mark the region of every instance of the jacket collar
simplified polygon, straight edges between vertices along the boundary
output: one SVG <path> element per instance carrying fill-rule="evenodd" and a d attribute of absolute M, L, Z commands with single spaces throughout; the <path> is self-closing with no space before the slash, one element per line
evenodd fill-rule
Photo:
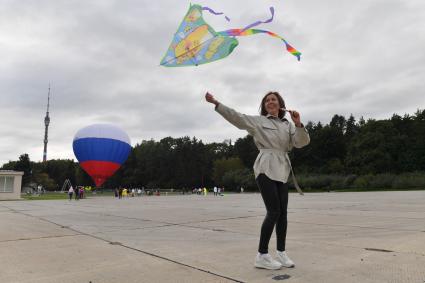
<path fill-rule="evenodd" d="M 279 117 L 276 117 L 270 114 L 268 114 L 267 113 L 266 118 L 271 119 L 277 119 L 283 121 L 283 122 L 288 121 L 284 116 L 281 120 Z"/>

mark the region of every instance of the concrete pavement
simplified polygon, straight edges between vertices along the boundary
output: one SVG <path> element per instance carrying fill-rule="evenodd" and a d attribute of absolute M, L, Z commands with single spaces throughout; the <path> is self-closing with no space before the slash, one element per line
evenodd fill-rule
<path fill-rule="evenodd" d="M 259 194 L 237 194 L 221 197 L 192 195 L 176 196 L 146 196 L 119 200 L 109 197 L 95 197 L 78 201 L 59 200 L 45 201 L 0 201 L 0 282 L 159 282 L 335 282 L 403 282 L 425 283 L 425 191 L 399 192 L 329 193 L 313 193 L 302 196 L 291 194 L 289 199 L 287 251 L 296 264 L 296 268 L 273 271 L 255 269 L 253 265 L 258 243 L 260 227 L 265 214 L 265 209 Z M 275 253 L 275 236 L 270 241 L 270 253 Z"/>

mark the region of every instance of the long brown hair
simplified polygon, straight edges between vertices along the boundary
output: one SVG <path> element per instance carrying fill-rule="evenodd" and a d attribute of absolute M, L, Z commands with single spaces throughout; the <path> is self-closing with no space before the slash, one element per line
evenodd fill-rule
<path fill-rule="evenodd" d="M 267 97 L 272 94 L 276 96 L 279 102 L 279 108 L 283 108 L 286 109 L 285 103 L 283 99 L 279 93 L 274 91 L 269 91 L 263 98 L 261 102 L 260 109 L 260 114 L 264 116 L 267 116 L 268 113 L 265 106 L 265 102 Z M 286 112 L 279 109 L 279 113 L 278 116 L 281 120 L 284 117 Z"/>

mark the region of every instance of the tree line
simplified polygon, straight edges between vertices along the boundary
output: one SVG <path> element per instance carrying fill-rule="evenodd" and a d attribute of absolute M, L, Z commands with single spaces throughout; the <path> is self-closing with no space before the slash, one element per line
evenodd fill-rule
<path fill-rule="evenodd" d="M 379 120 L 371 119 L 365 121 L 362 117 L 358 121 L 351 115 L 347 118 L 340 115 L 334 115 L 328 124 L 309 122 L 306 126 L 311 138 L 311 144 L 301 149 L 294 149 L 290 154 L 294 169 L 301 185 L 307 188 L 321 189 L 390 187 L 409 188 L 425 187 L 425 110 L 419 110 L 414 114 L 401 116 L 394 114 L 391 118 Z M 258 153 L 251 136 L 248 135 L 233 142 L 205 143 L 196 138 L 184 137 L 177 138 L 167 137 L 158 141 L 150 140 L 143 141 L 133 147 L 128 159 L 118 171 L 104 185 L 107 189 L 121 186 L 185 190 L 201 187 L 223 186 L 230 190 L 238 190 L 241 186 L 247 189 L 256 189 L 252 166 Z M 66 179 L 70 179 L 72 184 L 83 185 L 94 185 L 90 178 L 74 160 L 49 160 L 45 162 L 32 162 L 27 154 L 22 154 L 17 161 L 10 161 L 1 167 L 4 169 L 24 171 L 24 183 L 37 183 L 49 190 L 59 190 Z"/>

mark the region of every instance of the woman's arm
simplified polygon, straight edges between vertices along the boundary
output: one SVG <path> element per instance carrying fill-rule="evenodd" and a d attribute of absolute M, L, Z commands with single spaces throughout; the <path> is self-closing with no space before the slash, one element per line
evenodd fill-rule
<path fill-rule="evenodd" d="M 250 134 L 254 131 L 258 123 L 258 116 L 251 116 L 240 113 L 224 105 L 216 100 L 213 95 L 207 92 L 205 96 L 206 101 L 216 105 L 215 110 L 221 115 L 229 122 L 235 126 L 240 129 L 247 130 Z"/>

